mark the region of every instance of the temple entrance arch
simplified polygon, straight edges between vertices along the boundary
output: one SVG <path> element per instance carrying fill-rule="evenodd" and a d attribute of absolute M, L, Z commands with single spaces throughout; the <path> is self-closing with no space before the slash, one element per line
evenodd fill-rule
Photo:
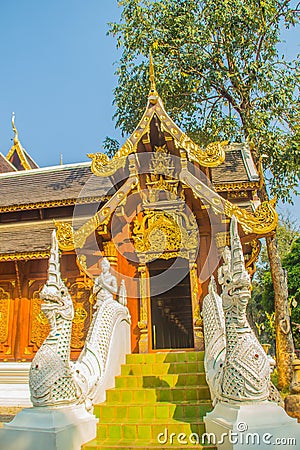
<path fill-rule="evenodd" d="M 194 349 L 193 320 L 193 315 L 191 297 L 191 287 L 189 269 L 189 263 L 186 259 L 180 258 L 176 258 L 176 268 L 171 268 L 174 264 L 174 258 L 168 260 L 160 259 L 148 263 L 148 268 L 150 284 L 149 324 L 150 326 L 150 350 L 189 349 Z M 163 292 L 156 293 L 154 278 L 162 276 L 164 273 L 169 274 L 171 269 L 172 279 L 171 288 Z"/>

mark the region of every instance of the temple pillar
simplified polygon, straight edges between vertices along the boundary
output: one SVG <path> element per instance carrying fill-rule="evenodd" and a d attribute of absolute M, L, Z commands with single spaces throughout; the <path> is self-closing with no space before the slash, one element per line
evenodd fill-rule
<path fill-rule="evenodd" d="M 194 347 L 196 351 L 203 350 L 204 348 L 203 335 L 203 330 L 202 319 L 200 311 L 199 298 L 199 290 L 197 268 L 197 264 L 190 259 L 189 265 L 190 275 L 190 281 L 191 293 L 192 305 L 193 323 L 194 343 Z"/>
<path fill-rule="evenodd" d="M 149 292 L 148 288 L 147 269 L 146 264 L 141 264 L 138 269 L 140 276 L 140 319 L 138 325 L 140 331 L 139 348 L 139 353 L 148 353 L 149 347 L 149 336 L 148 329 L 149 325 L 148 318 L 148 292 Z"/>

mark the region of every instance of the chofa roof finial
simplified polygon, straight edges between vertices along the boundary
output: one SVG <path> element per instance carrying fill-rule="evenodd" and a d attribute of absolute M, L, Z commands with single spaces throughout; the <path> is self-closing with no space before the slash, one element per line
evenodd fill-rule
<path fill-rule="evenodd" d="M 17 129 L 15 125 L 15 114 L 16 113 L 12 112 L 12 127 L 15 134 L 14 137 L 14 144 L 17 144 L 19 142 L 18 137 L 18 133 Z"/>
<path fill-rule="evenodd" d="M 153 61 L 153 57 L 151 48 L 150 47 L 149 64 L 149 73 L 150 83 L 151 91 L 155 92 L 156 91 L 155 78 L 154 66 Z"/>
<path fill-rule="evenodd" d="M 150 85 L 150 89 L 149 98 L 156 98 L 157 101 L 158 94 L 156 88 L 155 80 L 155 76 L 153 60 L 152 51 L 150 47 L 149 62 L 149 73 Z"/>

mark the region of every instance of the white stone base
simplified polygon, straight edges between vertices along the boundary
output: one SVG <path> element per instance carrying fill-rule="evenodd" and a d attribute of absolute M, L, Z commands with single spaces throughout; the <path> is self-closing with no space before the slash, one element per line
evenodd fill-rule
<path fill-rule="evenodd" d="M 219 450 L 242 450 L 251 449 L 266 450 L 272 448 L 296 449 L 300 447 L 300 425 L 297 420 L 292 418 L 287 415 L 283 408 L 274 403 L 268 401 L 255 404 L 242 404 L 218 403 L 212 412 L 207 414 L 204 419 L 207 434 L 212 433 L 216 438 L 215 444 Z M 209 440 L 213 444 L 213 435 Z"/>
<path fill-rule="evenodd" d="M 81 445 L 95 438 L 97 419 L 93 415 L 88 413 L 83 406 L 71 406 L 69 407 L 54 408 L 40 407 L 26 408 L 19 412 L 11 422 L 4 425 L 3 429 L 0 429 L 0 450 L 81 450 Z"/>
<path fill-rule="evenodd" d="M 0 362 L 0 410 L 1 406 L 5 406 L 28 407 L 32 406 L 30 399 L 30 394 L 28 382 L 29 375 L 30 363 L 18 362 Z"/>

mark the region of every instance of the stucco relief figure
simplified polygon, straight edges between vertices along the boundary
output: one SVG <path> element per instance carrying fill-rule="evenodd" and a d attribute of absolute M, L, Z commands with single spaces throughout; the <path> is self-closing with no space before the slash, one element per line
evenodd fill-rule
<path fill-rule="evenodd" d="M 115 276 L 111 274 L 110 264 L 107 258 L 103 258 L 101 265 L 102 272 L 99 276 L 95 278 L 94 286 L 93 289 L 93 293 L 96 298 L 96 302 L 93 308 L 97 308 L 102 305 L 105 301 L 114 299 L 114 295 L 117 294 L 118 288 L 117 281 Z"/>

